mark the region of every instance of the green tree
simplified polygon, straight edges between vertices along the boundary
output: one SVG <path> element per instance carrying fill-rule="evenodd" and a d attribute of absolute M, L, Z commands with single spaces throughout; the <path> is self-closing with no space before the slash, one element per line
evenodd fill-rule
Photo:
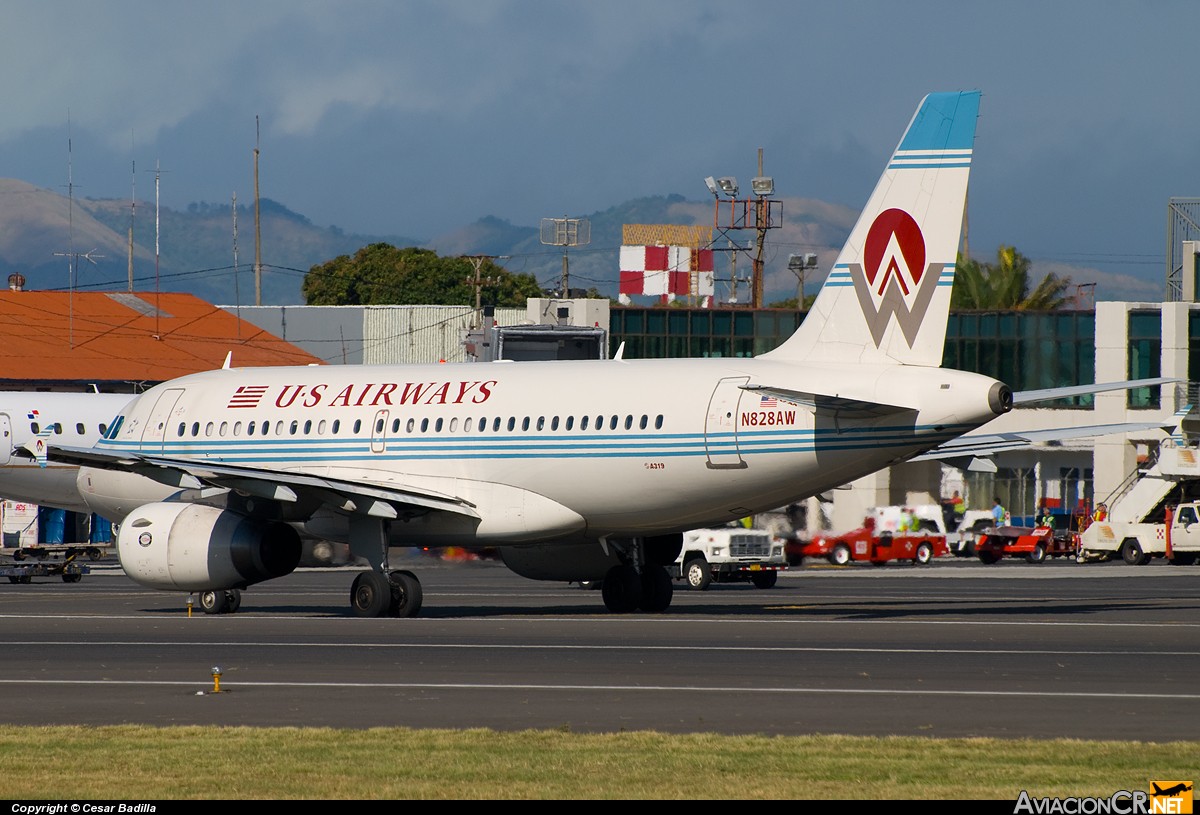
<path fill-rule="evenodd" d="M 1040 283 L 1030 291 L 1030 260 L 1013 247 L 1001 245 L 998 250 L 996 262 L 980 264 L 977 260 L 960 257 L 957 262 L 956 277 L 952 293 L 951 307 L 957 309 L 987 309 L 1052 310 L 1060 308 L 1071 299 L 1069 291 L 1072 284 L 1070 278 L 1061 278 L 1052 273 L 1046 275 Z"/>
<path fill-rule="evenodd" d="M 387 305 L 396 304 L 475 305 L 475 268 L 471 261 L 462 257 L 440 257 L 434 251 L 412 247 L 400 249 L 384 242 L 361 247 L 353 256 L 343 255 L 311 268 L 302 282 L 302 292 L 308 305 Z M 481 302 L 501 306 L 523 306 L 527 298 L 540 296 L 542 292 L 535 278 L 528 274 L 513 274 L 489 260 L 484 260 L 480 268 Z"/>
<path fill-rule="evenodd" d="M 792 297 L 787 299 L 772 302 L 768 304 L 767 308 L 793 309 L 797 309 L 798 297 Z M 803 311 L 811 310 L 812 306 L 815 301 L 817 294 L 805 294 Z"/>

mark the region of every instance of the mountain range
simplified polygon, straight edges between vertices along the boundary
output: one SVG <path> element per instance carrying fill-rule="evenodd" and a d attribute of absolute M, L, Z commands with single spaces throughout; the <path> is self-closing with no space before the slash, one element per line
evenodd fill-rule
<path fill-rule="evenodd" d="M 235 222 L 233 204 L 193 203 L 178 211 L 148 202 L 67 196 L 14 179 L 0 179 L 0 275 L 21 274 L 27 290 L 129 290 L 131 227 L 133 289 L 188 292 L 220 305 L 255 304 L 255 223 L 253 202 L 238 202 Z M 302 278 L 312 267 L 375 242 L 432 249 L 443 255 L 480 254 L 497 256 L 501 265 L 515 273 L 531 273 L 549 291 L 560 287 L 565 250 L 570 287 L 616 297 L 620 248 L 624 224 L 714 224 L 713 201 L 691 201 L 674 194 L 635 199 L 583 217 L 590 224 L 590 242 L 571 248 L 541 244 L 539 225 L 518 225 L 493 215 L 432 238 L 354 233 L 335 226 L 320 226 L 279 202 L 264 198 L 259 206 L 262 260 L 261 303 L 265 305 L 300 304 Z M 787 267 L 789 255 L 815 253 L 819 261 L 803 283 L 811 295 L 829 269 L 858 214 L 850 208 L 811 199 L 782 198 L 783 226 L 767 231 L 764 256 L 764 304 L 797 297 L 800 281 Z M 1096 282 L 1097 299 L 1154 300 L 1161 290 L 1160 282 L 1035 261 L 1035 275 L 1052 271 L 1077 283 Z M 750 251 L 719 251 L 716 260 L 718 301 L 749 302 Z M 714 248 L 725 250 L 734 242 L 744 248 L 753 245 L 754 230 L 713 231 Z"/>
<path fill-rule="evenodd" d="M 185 291 L 219 304 L 254 304 L 255 223 L 253 202 L 237 202 L 236 222 L 232 204 L 192 203 L 182 211 L 129 200 L 72 197 L 13 179 L 0 179 L 0 271 L 6 280 L 13 274 L 22 274 L 26 290 L 128 290 L 131 228 L 134 290 Z M 483 254 L 501 257 L 500 263 L 512 272 L 533 274 L 548 290 L 560 286 L 565 250 L 570 288 L 591 289 L 615 298 L 619 269 L 618 258 L 624 224 L 711 224 L 714 217 L 712 203 L 688 201 L 678 194 L 636 199 L 584 217 L 590 225 L 590 243 L 571 248 L 541 244 L 539 226 L 516 225 L 493 215 L 428 240 L 410 236 L 357 234 L 332 226 L 321 227 L 280 203 L 266 198 L 260 202 L 263 304 L 302 304 L 300 286 L 305 273 L 315 265 L 376 242 L 433 249 L 442 255 Z M 786 267 L 789 253 L 817 253 L 825 270 L 850 229 L 857 214 L 847 208 L 804 199 L 789 199 L 784 202 L 785 226 L 768 231 L 765 258 L 767 300 L 796 297 L 798 280 Z M 732 267 L 729 252 L 719 252 L 717 261 L 718 297 L 727 298 Z M 751 262 L 749 252 L 736 252 L 741 301 L 746 303 Z M 754 241 L 752 229 L 713 235 L 720 249 L 732 240 L 745 247 Z"/>

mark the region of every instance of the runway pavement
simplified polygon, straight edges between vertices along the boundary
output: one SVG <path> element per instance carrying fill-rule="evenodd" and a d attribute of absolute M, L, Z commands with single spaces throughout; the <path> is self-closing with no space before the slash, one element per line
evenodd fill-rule
<path fill-rule="evenodd" d="M 928 565 L 806 567 L 785 573 L 773 590 L 732 583 L 693 593 L 679 584 L 667 614 L 613 615 L 604 610 L 599 592 L 525 580 L 493 562 L 454 563 L 423 559 L 405 562 L 424 582 L 425 611 L 416 619 L 358 619 L 348 610 L 353 569 L 307 570 L 246 590 L 240 612 L 230 615 L 188 614 L 184 596 L 141 589 L 112 564 L 102 563 L 77 584 L 42 577 L 27 585 L 0 584 L 0 623 L 6 632 L 0 690 L 5 700 L 0 721 L 12 724 L 187 724 L 469 728 L 801 734 L 822 733 L 1153 740 L 1195 739 L 1200 723 L 1200 566 L 1004 562 L 991 566 L 945 558 Z M 213 667 L 220 667 L 220 693 L 214 693 Z"/>

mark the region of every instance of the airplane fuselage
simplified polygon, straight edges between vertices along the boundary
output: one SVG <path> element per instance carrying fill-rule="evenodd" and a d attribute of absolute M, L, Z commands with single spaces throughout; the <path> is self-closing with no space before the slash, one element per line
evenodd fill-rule
<path fill-rule="evenodd" d="M 700 359 L 328 367 L 218 370 L 176 379 L 140 395 L 98 447 L 110 451 L 233 464 L 461 498 L 478 510 L 478 519 L 438 512 L 401 517 L 389 525 L 392 543 L 407 545 L 494 545 L 659 534 L 725 522 L 787 503 L 901 461 L 995 418 L 997 381 L 976 374 L 925 367 L 808 365 L 762 359 Z M 84 467 L 78 487 L 93 510 L 118 521 L 142 503 L 167 498 L 179 491 L 134 475 Z M 912 411 L 875 418 L 841 414 L 744 389 L 749 385 L 804 392 L 815 388 L 856 400 L 912 407 Z M 295 507 L 311 534 L 344 538 L 345 517 L 332 507 Z"/>

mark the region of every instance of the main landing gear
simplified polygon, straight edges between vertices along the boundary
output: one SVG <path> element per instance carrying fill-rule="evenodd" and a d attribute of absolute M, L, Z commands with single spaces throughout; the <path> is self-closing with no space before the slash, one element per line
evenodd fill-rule
<path fill-rule="evenodd" d="M 372 566 L 372 570 L 360 573 L 353 582 L 350 594 L 351 611 L 358 617 L 415 617 L 420 613 L 423 597 L 420 581 L 412 572 L 405 570 L 389 570 L 388 565 L 388 537 L 385 522 L 382 518 L 360 515 L 351 515 L 349 542 L 352 556 L 363 558 Z"/>
<path fill-rule="evenodd" d="M 615 613 L 628 613 L 639 610 L 649 613 L 658 613 L 668 610 L 673 597 L 673 581 L 666 568 L 674 563 L 682 550 L 682 533 L 608 542 L 622 558 L 622 563 L 609 569 L 602 583 L 602 597 L 608 610 Z"/>
<path fill-rule="evenodd" d="M 602 585 L 602 598 L 609 611 L 616 613 L 629 613 L 640 609 L 649 613 L 663 612 L 669 607 L 673 597 L 673 586 L 671 578 L 665 567 L 658 565 L 646 565 L 640 573 L 634 565 L 617 565 L 608 570 Z"/>
<path fill-rule="evenodd" d="M 404 570 L 385 572 L 370 571 L 360 573 L 354 580 L 351 591 L 351 606 L 355 615 L 361 617 L 413 617 L 418 615 L 422 604 L 422 587 L 417 577 L 411 572 Z"/>

